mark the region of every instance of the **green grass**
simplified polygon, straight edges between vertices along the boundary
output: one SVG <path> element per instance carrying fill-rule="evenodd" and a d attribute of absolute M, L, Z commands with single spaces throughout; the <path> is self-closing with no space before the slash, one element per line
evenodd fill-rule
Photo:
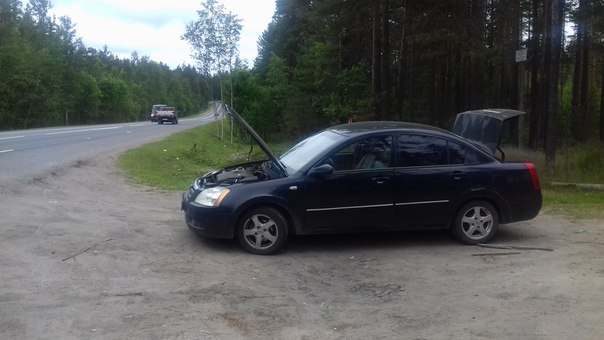
<path fill-rule="evenodd" d="M 221 123 L 213 123 L 175 134 L 157 142 L 151 143 L 135 149 L 128 150 L 118 158 L 118 165 L 125 170 L 128 178 L 135 183 L 143 184 L 166 190 L 185 190 L 194 179 L 208 172 L 226 166 L 246 162 L 250 151 L 249 139 L 244 141 L 234 137 L 234 143 L 230 142 L 229 124 L 224 123 L 224 139 L 217 138 Z M 264 154 L 256 145 L 250 155 L 249 161 L 264 159 Z"/>
<path fill-rule="evenodd" d="M 250 148 L 249 139 L 245 140 L 234 139 L 232 144 L 230 140 L 229 125 L 224 121 L 224 139 L 217 138 L 221 123 L 214 123 L 175 134 L 165 139 L 123 153 L 118 160 L 118 165 L 124 170 L 131 181 L 165 190 L 184 191 L 195 178 L 215 169 L 247 161 Z M 550 182 L 590 183 L 604 184 L 604 149 L 596 144 L 561 150 L 557 153 L 557 168 L 551 175 L 544 172 L 544 157 L 542 153 L 515 149 L 506 150 L 507 160 L 520 160 L 533 162 L 537 167 L 541 180 L 544 205 L 544 211 L 551 213 L 568 215 L 577 218 L 604 218 L 604 190 L 585 189 L 569 186 L 552 186 Z M 288 148 L 292 141 L 282 139 L 269 143 L 275 152 L 282 152 Z M 264 159 L 264 153 L 255 146 L 249 160 Z"/>
<path fill-rule="evenodd" d="M 604 190 L 583 189 L 574 187 L 559 187 L 545 186 L 542 191 L 544 204 L 544 210 L 549 213 L 565 215 L 580 219 L 592 219 L 590 218 L 600 219 L 604 219 Z"/>

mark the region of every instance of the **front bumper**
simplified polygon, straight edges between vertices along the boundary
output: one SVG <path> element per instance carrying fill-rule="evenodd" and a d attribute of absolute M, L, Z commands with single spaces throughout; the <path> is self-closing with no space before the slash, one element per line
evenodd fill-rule
<path fill-rule="evenodd" d="M 185 215 L 185 220 L 188 228 L 197 234 L 204 237 L 226 239 L 230 239 L 234 237 L 234 223 L 232 215 L 224 213 L 223 209 L 211 207 L 202 206 L 192 201 L 187 200 L 189 195 L 183 192 L 181 207 Z"/>

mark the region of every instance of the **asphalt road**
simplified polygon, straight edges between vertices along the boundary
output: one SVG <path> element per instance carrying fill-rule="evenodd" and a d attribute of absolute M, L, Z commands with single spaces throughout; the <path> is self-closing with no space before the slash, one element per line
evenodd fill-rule
<path fill-rule="evenodd" d="M 214 119 L 210 111 L 199 116 L 179 119 L 179 124 L 175 125 L 143 122 L 103 125 L 94 125 L 67 127 L 26 130 L 17 130 L 6 132 L 0 132 L 0 181 L 30 179 L 47 172 L 55 167 L 75 162 L 83 158 L 89 158 L 99 154 L 140 145 L 163 138 L 175 132 L 184 130 L 208 123 Z"/>

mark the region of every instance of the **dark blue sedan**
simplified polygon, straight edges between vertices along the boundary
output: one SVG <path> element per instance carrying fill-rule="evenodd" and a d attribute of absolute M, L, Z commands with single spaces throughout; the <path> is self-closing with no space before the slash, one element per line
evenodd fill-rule
<path fill-rule="evenodd" d="M 272 254 L 283 248 L 289 235 L 420 229 L 449 229 L 454 237 L 466 244 L 486 243 L 495 236 L 500 224 L 532 219 L 539 213 L 542 203 L 538 176 L 534 164 L 505 162 L 493 155 L 498 150 L 502 123 L 523 113 L 510 110 L 479 110 L 460 114 L 455 124 L 454 133 L 426 125 L 391 121 L 358 122 L 330 127 L 303 140 L 279 157 L 275 156 L 252 128 L 235 112 L 227 108 L 228 112 L 247 129 L 267 155 L 267 160 L 235 165 L 218 170 L 196 179 L 182 198 L 182 207 L 188 227 L 199 235 L 215 238 L 236 238 L 246 251 L 256 254 Z"/>

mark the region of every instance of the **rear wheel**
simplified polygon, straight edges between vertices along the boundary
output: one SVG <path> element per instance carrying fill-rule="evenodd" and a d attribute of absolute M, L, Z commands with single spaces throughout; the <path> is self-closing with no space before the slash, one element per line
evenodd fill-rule
<path fill-rule="evenodd" d="M 245 250 L 251 253 L 261 255 L 268 255 L 276 253 L 285 243 L 287 238 L 288 228 L 286 220 L 282 213 L 272 207 L 262 206 L 251 210 L 245 213 L 240 220 L 237 229 L 237 237 L 240 244 Z"/>
<path fill-rule="evenodd" d="M 494 237 L 498 230 L 499 224 L 499 218 L 498 213 L 492 204 L 484 201 L 472 201 L 461 208 L 458 212 L 451 227 L 452 234 L 461 242 L 467 244 L 475 244 L 488 242 Z"/>

